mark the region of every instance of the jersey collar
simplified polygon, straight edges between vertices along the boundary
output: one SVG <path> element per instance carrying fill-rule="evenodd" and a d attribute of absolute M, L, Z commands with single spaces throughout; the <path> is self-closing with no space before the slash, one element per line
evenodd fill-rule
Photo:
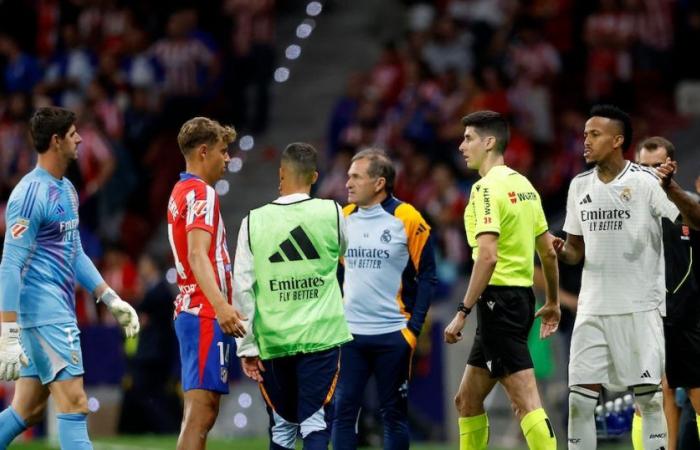
<path fill-rule="evenodd" d="M 187 172 L 181 172 L 180 175 L 180 181 L 185 181 L 193 179 L 204 181 L 202 178 L 194 174 Z"/>

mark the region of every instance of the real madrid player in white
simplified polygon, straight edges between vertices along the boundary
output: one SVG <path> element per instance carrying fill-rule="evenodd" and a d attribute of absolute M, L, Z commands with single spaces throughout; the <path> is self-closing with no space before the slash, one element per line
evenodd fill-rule
<path fill-rule="evenodd" d="M 697 222 L 697 214 L 684 197 L 669 192 L 672 202 L 662 188 L 655 172 L 624 159 L 623 152 L 631 145 L 632 131 L 630 117 L 623 111 L 607 104 L 593 107 L 584 131 L 584 156 L 587 162 L 596 164 L 594 168 L 575 177 L 569 188 L 565 226 L 567 240 L 556 239 L 555 246 L 560 260 L 570 265 L 585 259 L 577 315 L 572 338 L 569 368 L 569 406 L 568 449 L 596 449 L 594 413 L 602 385 L 626 386 L 632 389 L 643 416 L 644 449 L 657 450 L 667 447 L 667 432 L 659 385 L 664 367 L 664 349 L 662 317 L 665 311 L 665 278 L 661 220 L 664 216 L 675 222 L 680 210 L 691 225 Z M 664 177 L 664 184 L 668 185 L 671 177 Z"/>

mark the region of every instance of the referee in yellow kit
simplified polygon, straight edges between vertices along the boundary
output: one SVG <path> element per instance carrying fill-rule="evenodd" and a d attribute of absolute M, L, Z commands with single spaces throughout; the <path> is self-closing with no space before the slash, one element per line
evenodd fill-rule
<path fill-rule="evenodd" d="M 501 115 L 492 111 L 478 111 L 463 118 L 464 139 L 459 148 L 469 168 L 477 170 L 482 178 L 473 185 L 465 215 L 465 225 L 469 245 L 473 248 L 474 264 L 467 291 L 454 318 L 445 331 L 445 342 L 454 343 L 462 339 L 461 331 L 472 308 L 477 307 L 478 326 L 475 339 L 455 401 L 459 414 L 460 450 L 479 450 L 487 448 L 489 427 L 483 401 L 498 381 L 502 384 L 513 404 L 529 449 L 556 450 L 556 439 L 551 423 L 542 407 L 535 380 L 532 361 L 527 344 L 527 337 L 535 317 L 542 316 L 541 339 L 555 333 L 560 318 L 557 259 L 539 195 L 526 178 L 504 164 L 504 155 L 509 139 L 508 125 Z M 540 257 L 546 280 L 546 304 L 535 314 L 535 298 L 532 291 L 535 249 Z"/>

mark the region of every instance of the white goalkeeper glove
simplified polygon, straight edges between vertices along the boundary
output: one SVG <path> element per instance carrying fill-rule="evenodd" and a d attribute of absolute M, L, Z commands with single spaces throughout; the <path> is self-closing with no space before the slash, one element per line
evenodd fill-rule
<path fill-rule="evenodd" d="M 20 374 L 20 364 L 24 366 L 28 366 L 28 360 L 20 344 L 20 328 L 16 322 L 2 322 L 0 333 L 0 380 L 12 381 L 18 379 Z"/>
<path fill-rule="evenodd" d="M 105 304 L 124 331 L 127 338 L 131 338 L 137 335 L 140 327 L 138 317 L 134 308 L 128 303 L 121 299 L 118 295 L 112 288 L 108 287 L 100 296 L 97 300 L 97 302 L 102 302 Z"/>

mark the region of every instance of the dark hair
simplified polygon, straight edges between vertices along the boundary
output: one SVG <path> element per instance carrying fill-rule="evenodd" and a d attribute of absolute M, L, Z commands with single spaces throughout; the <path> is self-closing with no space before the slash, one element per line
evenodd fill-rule
<path fill-rule="evenodd" d="M 633 130 L 630 116 L 624 111 L 616 106 L 607 104 L 596 105 L 591 108 L 589 118 L 594 116 L 607 118 L 619 122 L 622 128 L 623 134 L 623 139 L 622 150 L 625 151 L 629 148 L 632 142 Z"/>
<path fill-rule="evenodd" d="M 316 150 L 311 144 L 298 142 L 289 144 L 282 153 L 281 160 L 282 164 L 290 166 L 295 173 L 301 178 L 305 179 L 307 183 L 311 184 L 314 174 L 317 170 L 317 166 L 318 154 Z"/>
<path fill-rule="evenodd" d="M 76 114 L 69 110 L 57 107 L 41 107 L 31 117 L 29 122 L 30 128 L 30 132 L 35 149 L 39 154 L 43 154 L 49 149 L 52 136 L 57 134 L 59 138 L 64 138 L 71 127 L 76 121 Z"/>
<path fill-rule="evenodd" d="M 395 169 L 391 161 L 383 150 L 372 148 L 368 148 L 362 150 L 353 156 L 351 163 L 361 159 L 366 159 L 370 162 L 367 171 L 368 175 L 372 178 L 377 178 L 381 177 L 385 179 L 385 191 L 388 195 L 392 194 L 396 175 Z"/>
<path fill-rule="evenodd" d="M 666 149 L 667 155 L 671 160 L 675 160 L 675 146 L 667 139 L 663 137 L 659 136 L 656 136 L 645 139 L 639 146 L 638 152 L 644 149 L 651 151 L 657 150 L 660 148 Z"/>
<path fill-rule="evenodd" d="M 213 145 L 221 140 L 228 145 L 236 139 L 236 132 L 234 128 L 229 126 L 223 126 L 215 120 L 205 117 L 194 117 L 183 124 L 177 136 L 177 141 L 183 155 L 186 156 L 194 149 L 204 144 Z"/>
<path fill-rule="evenodd" d="M 493 136 L 496 140 L 496 149 L 500 154 L 504 153 L 509 142 L 510 135 L 507 121 L 502 115 L 496 112 L 487 110 L 474 112 L 462 118 L 461 122 L 465 127 L 470 126 L 474 128 L 480 136 Z"/>

